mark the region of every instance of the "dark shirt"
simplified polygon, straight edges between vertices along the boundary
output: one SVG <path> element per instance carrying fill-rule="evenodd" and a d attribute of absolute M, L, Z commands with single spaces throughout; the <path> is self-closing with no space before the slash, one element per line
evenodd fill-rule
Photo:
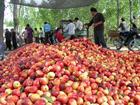
<path fill-rule="evenodd" d="M 32 39 L 33 35 L 33 29 L 30 27 L 27 28 L 27 34 L 28 32 L 27 38 L 31 39 L 30 38 Z"/>
<path fill-rule="evenodd" d="M 97 13 L 92 19 L 89 24 L 90 27 L 92 24 L 95 24 L 102 21 L 103 23 L 95 27 L 94 30 L 103 30 L 104 28 L 104 24 L 105 20 L 103 14 L 99 13 Z"/>
<path fill-rule="evenodd" d="M 11 32 L 12 38 L 12 40 L 16 40 L 16 32 Z"/>
<path fill-rule="evenodd" d="M 6 41 L 11 41 L 11 32 L 7 31 L 5 34 Z"/>

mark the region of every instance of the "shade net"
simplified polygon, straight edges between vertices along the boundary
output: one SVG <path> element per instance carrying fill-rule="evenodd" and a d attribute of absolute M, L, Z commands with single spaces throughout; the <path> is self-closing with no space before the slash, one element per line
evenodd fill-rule
<path fill-rule="evenodd" d="M 11 0 L 11 3 L 21 5 L 27 6 L 38 7 L 44 8 L 57 9 L 73 8 L 82 7 L 91 5 L 91 4 L 96 2 L 99 0 Z"/>

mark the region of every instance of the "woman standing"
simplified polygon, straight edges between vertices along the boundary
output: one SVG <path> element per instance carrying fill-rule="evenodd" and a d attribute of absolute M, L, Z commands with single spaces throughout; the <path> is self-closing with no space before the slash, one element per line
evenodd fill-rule
<path fill-rule="evenodd" d="M 27 42 L 28 44 L 33 42 L 33 30 L 28 23 L 26 26 L 28 35 L 27 36 Z"/>

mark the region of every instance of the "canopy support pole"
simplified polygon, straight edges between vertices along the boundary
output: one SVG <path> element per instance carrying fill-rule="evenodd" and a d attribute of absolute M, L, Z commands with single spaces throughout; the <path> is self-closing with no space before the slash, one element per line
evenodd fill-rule
<path fill-rule="evenodd" d="M 133 9 L 132 11 L 133 5 L 133 1 L 131 0 L 129 0 L 129 4 L 130 12 L 130 27 L 131 29 L 131 24 L 133 20 Z"/>
<path fill-rule="evenodd" d="M 120 0 L 117 0 L 117 27 L 119 27 L 119 23 L 120 13 Z"/>

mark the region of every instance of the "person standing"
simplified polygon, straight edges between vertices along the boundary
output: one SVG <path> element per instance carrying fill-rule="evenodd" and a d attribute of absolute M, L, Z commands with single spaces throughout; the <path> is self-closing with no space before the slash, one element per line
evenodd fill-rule
<path fill-rule="evenodd" d="M 62 33 L 62 29 L 61 28 L 57 28 L 56 32 L 55 30 L 55 35 L 56 41 L 61 43 L 64 39 L 64 37 Z"/>
<path fill-rule="evenodd" d="M 80 18 L 75 18 L 75 24 L 76 30 L 75 30 L 77 35 L 81 33 L 81 31 L 83 28 L 83 23 L 78 19 Z"/>
<path fill-rule="evenodd" d="M 49 43 L 49 37 L 51 33 L 51 26 L 48 22 L 44 22 L 44 27 L 45 39 L 45 43 Z"/>
<path fill-rule="evenodd" d="M 26 26 L 28 35 L 27 36 L 27 42 L 28 44 L 33 42 L 33 30 L 28 23 Z"/>
<path fill-rule="evenodd" d="M 94 32 L 94 36 L 95 44 L 96 44 L 103 47 L 103 48 L 107 48 L 107 47 L 104 37 L 104 24 L 105 20 L 103 14 L 98 12 L 97 9 L 92 7 L 90 10 L 91 13 L 93 17 L 89 24 L 88 23 L 88 27 L 92 26 L 93 24 Z"/>
<path fill-rule="evenodd" d="M 11 50 L 11 45 L 12 47 L 11 42 L 11 33 L 7 28 L 5 33 L 6 43 L 6 48 L 9 50 Z"/>
<path fill-rule="evenodd" d="M 25 44 L 27 44 L 27 40 L 28 32 L 26 27 L 24 31 L 22 34 L 22 35 L 24 39 Z"/>
<path fill-rule="evenodd" d="M 45 35 L 41 27 L 39 32 L 40 36 L 40 39 L 41 43 L 45 43 Z"/>
<path fill-rule="evenodd" d="M 64 32 L 67 32 L 68 37 L 67 35 L 66 40 L 69 39 L 73 39 L 75 35 L 75 29 L 76 29 L 75 25 L 72 20 L 69 20 L 69 23 L 64 30 Z"/>
<path fill-rule="evenodd" d="M 13 49 L 16 49 L 17 48 L 17 44 L 16 33 L 14 29 L 11 29 L 11 35 L 12 39 Z"/>
<path fill-rule="evenodd" d="M 119 32 L 122 33 L 128 32 L 129 30 L 128 26 L 124 18 L 121 18 L 121 21 L 119 27 Z"/>
<path fill-rule="evenodd" d="M 39 43 L 39 30 L 38 32 L 37 28 L 34 29 L 34 34 L 35 42 L 38 43 Z"/>

